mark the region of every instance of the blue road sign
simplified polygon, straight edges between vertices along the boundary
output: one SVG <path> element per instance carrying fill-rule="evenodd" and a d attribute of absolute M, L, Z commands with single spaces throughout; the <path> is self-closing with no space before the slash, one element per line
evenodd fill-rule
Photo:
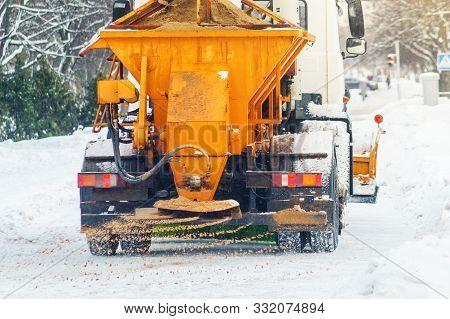
<path fill-rule="evenodd" d="M 438 53 L 437 60 L 437 67 L 439 72 L 446 71 L 450 71 L 450 52 L 445 52 L 447 53 Z"/>

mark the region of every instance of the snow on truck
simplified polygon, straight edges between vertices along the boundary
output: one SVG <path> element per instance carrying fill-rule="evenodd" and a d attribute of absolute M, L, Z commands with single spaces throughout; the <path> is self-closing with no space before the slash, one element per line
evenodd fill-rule
<path fill-rule="evenodd" d="M 368 165 L 358 166 L 357 175 L 353 171 L 351 122 L 343 110 L 344 96 L 343 61 L 339 45 L 337 2 L 324 0 L 304 1 L 258 1 L 242 0 L 242 9 L 227 0 L 151 0 L 134 10 L 130 1 L 119 0 L 114 3 L 114 22 L 99 33 L 98 37 L 81 52 L 82 57 L 94 48 L 111 50 L 108 78 L 98 82 L 98 109 L 94 124 L 94 132 L 108 128 L 109 139 L 89 143 L 78 182 L 81 195 L 81 223 L 92 253 L 96 255 L 115 255 L 119 245 L 125 254 L 145 254 L 150 248 L 153 228 L 158 225 L 176 225 L 187 230 L 216 225 L 263 225 L 276 234 L 279 249 L 297 251 L 332 252 L 337 248 L 347 202 L 353 196 L 353 177 L 363 176 L 370 181 Z M 352 38 L 347 40 L 347 51 L 350 56 L 365 54 L 364 23 L 360 0 L 347 0 Z M 130 111 L 132 103 L 138 103 L 137 109 Z"/>

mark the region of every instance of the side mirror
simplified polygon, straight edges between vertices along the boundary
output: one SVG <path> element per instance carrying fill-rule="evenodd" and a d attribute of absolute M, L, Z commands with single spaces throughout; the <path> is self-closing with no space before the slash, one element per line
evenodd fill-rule
<path fill-rule="evenodd" d="M 363 10 L 361 0 L 346 0 L 348 4 L 348 9 L 349 21 L 350 29 L 352 37 L 357 38 L 363 38 L 365 35 L 365 27 Z"/>
<path fill-rule="evenodd" d="M 357 38 L 348 38 L 346 44 L 346 49 L 348 53 L 354 56 L 357 56 L 365 54 L 367 50 L 367 44 L 366 40 Z"/>

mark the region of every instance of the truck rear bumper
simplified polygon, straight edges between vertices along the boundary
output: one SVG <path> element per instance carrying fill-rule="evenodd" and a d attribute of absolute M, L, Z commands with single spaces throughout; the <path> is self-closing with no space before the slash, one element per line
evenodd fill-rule
<path fill-rule="evenodd" d="M 222 219 L 223 224 L 230 225 L 260 225 L 267 226 L 269 231 L 325 231 L 331 229 L 328 218 L 326 211 L 300 211 L 293 208 L 282 211 L 271 213 L 245 213 L 241 219 L 227 220 Z M 118 221 L 125 223 L 129 221 L 137 222 L 141 224 L 153 224 L 154 221 L 149 220 L 147 217 L 143 217 L 132 215 L 105 214 L 99 215 L 84 215 L 82 219 L 82 232 L 85 232 L 91 228 L 102 227 L 106 226 L 111 223 Z M 213 219 L 197 221 L 185 220 L 191 224 L 214 223 Z M 222 224 L 219 219 L 217 219 L 218 224 Z"/>
<path fill-rule="evenodd" d="M 224 216 L 217 216 L 217 218 L 212 218 L 197 220 L 190 220 L 191 214 L 185 216 L 181 215 L 177 216 L 179 224 L 183 224 L 186 222 L 196 224 L 208 223 L 223 220 L 225 224 L 232 225 L 260 225 L 267 226 L 270 231 L 325 231 L 332 228 L 332 202 L 325 200 L 314 202 L 315 210 L 309 209 L 307 205 L 295 206 L 283 210 L 267 213 L 244 213 L 237 218 L 237 216 L 231 216 L 230 220 L 224 220 Z M 159 224 L 153 218 L 157 216 L 149 217 L 148 214 L 143 214 L 138 211 L 156 211 L 156 209 L 138 209 L 130 213 L 124 214 L 116 213 L 90 214 L 83 214 L 81 218 L 82 232 L 94 227 L 101 227 L 119 221 L 125 223 L 129 221 L 136 222 L 143 224 Z M 316 209 L 321 206 L 324 209 Z"/>
<path fill-rule="evenodd" d="M 291 201 L 283 201 L 283 205 L 274 205 L 278 207 L 288 207 L 281 210 L 264 213 L 248 213 L 244 214 L 242 219 L 233 221 L 230 224 L 237 225 L 243 225 L 247 224 L 268 226 L 269 231 L 326 231 L 333 228 L 333 202 L 328 200 L 316 200 L 311 204 L 299 204 L 298 198 L 295 202 Z"/>

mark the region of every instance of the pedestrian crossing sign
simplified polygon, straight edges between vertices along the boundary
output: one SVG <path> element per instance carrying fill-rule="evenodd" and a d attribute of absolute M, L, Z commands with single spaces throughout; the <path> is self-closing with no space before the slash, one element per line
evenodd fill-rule
<path fill-rule="evenodd" d="M 437 67 L 439 72 L 448 71 L 450 71 L 450 52 L 446 52 L 448 53 L 438 53 L 437 60 Z"/>

